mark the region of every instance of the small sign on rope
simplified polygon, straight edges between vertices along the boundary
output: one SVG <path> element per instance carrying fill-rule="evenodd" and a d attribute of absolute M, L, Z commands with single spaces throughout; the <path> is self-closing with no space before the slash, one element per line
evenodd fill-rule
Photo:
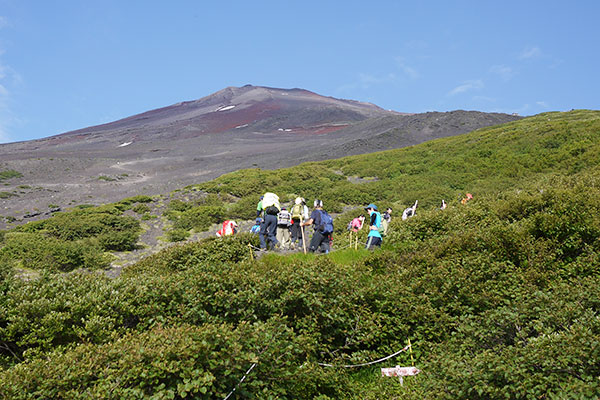
<path fill-rule="evenodd" d="M 403 385 L 403 376 L 412 376 L 416 375 L 422 371 L 413 366 L 409 367 L 402 367 L 398 366 L 390 368 L 381 368 L 381 372 L 382 376 L 390 376 L 394 377 L 395 376 L 399 377 L 401 385 Z"/>

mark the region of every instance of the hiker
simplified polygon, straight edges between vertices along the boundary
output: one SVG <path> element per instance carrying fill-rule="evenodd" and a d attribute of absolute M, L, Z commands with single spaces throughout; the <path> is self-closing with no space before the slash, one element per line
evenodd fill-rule
<path fill-rule="evenodd" d="M 447 208 L 447 204 L 443 198 L 442 200 L 442 204 L 440 208 L 440 210 L 445 210 Z"/>
<path fill-rule="evenodd" d="M 331 234 L 333 233 L 333 221 L 327 212 L 323 210 L 323 204 L 321 200 L 317 199 L 314 202 L 314 209 L 310 216 L 310 218 L 301 225 L 306 226 L 313 225 L 314 231 L 309 247 L 309 252 L 315 252 L 320 248 L 323 253 L 329 253 L 330 247 Z"/>
<path fill-rule="evenodd" d="M 461 200 L 461 204 L 465 204 L 472 199 L 473 199 L 473 195 L 469 193 L 466 193 L 466 197 L 462 199 Z"/>
<path fill-rule="evenodd" d="M 276 238 L 277 224 L 277 214 L 280 212 L 281 208 L 279 201 L 279 197 L 274 193 L 266 192 L 258 205 L 262 208 L 257 210 L 257 214 L 264 210 L 264 221 L 259 232 L 260 248 L 263 250 L 267 250 L 268 241 L 271 243 L 271 248 L 275 248 L 278 242 Z"/>
<path fill-rule="evenodd" d="M 217 237 L 221 237 L 233 235 L 238 232 L 238 226 L 236 222 L 234 221 L 233 221 L 228 220 L 224 221 L 221 229 L 216 232 Z"/>
<path fill-rule="evenodd" d="M 250 229 L 250 232 L 253 234 L 259 234 L 261 225 L 263 221 L 262 218 L 256 218 L 255 223 Z"/>
<path fill-rule="evenodd" d="M 418 200 L 417 199 L 412 207 L 410 207 L 406 208 L 403 212 L 402 216 L 402 220 L 406 220 L 416 215 L 416 209 L 418 204 Z"/>
<path fill-rule="evenodd" d="M 295 198 L 295 203 L 291 210 L 292 225 L 291 226 L 291 248 L 294 249 L 297 242 L 303 240 L 303 229 L 304 229 L 301 225 L 302 222 L 309 219 L 308 208 L 305 203 L 305 199 L 300 197 Z"/>
<path fill-rule="evenodd" d="M 276 236 L 277 240 L 280 244 L 280 248 L 284 250 L 288 249 L 291 243 L 290 236 L 291 215 L 284 206 L 283 206 L 277 216 L 277 232 Z"/>
<path fill-rule="evenodd" d="M 260 217 L 262 212 L 263 212 L 263 206 L 262 201 L 264 198 L 264 196 L 260 196 L 259 203 L 258 201 L 256 213 L 256 218 L 258 218 Z"/>
<path fill-rule="evenodd" d="M 391 221 L 392 208 L 388 207 L 382 216 L 382 223 L 383 231 L 382 236 L 386 236 L 388 230 L 389 224 Z"/>
<path fill-rule="evenodd" d="M 381 226 L 381 222 L 382 218 L 375 204 L 371 203 L 364 209 L 369 213 L 370 217 L 369 228 L 370 230 L 367 238 L 366 249 L 371 250 L 376 247 L 380 247 L 382 242 L 382 237 L 380 232 Z"/>
<path fill-rule="evenodd" d="M 361 230 L 363 226 L 365 219 L 365 215 L 361 214 L 350 222 L 348 226 L 348 230 L 355 233 Z"/>

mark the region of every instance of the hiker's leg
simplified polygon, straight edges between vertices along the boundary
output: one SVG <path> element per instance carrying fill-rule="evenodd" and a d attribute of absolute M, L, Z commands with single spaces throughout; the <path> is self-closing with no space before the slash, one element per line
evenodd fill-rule
<path fill-rule="evenodd" d="M 320 246 L 323 253 L 329 253 L 330 249 L 330 239 L 329 235 L 325 236 L 324 236 Z"/>
<path fill-rule="evenodd" d="M 384 236 L 387 235 L 388 228 L 388 224 L 389 225 L 387 220 L 383 220 L 382 222 L 383 230 L 383 234 Z"/>
<path fill-rule="evenodd" d="M 382 243 L 382 239 L 378 237 L 374 237 L 372 244 L 372 247 L 376 247 L 380 248 Z"/>
<path fill-rule="evenodd" d="M 272 245 L 273 249 L 278 242 L 276 237 L 277 229 L 277 217 L 274 215 L 267 215 L 265 218 L 265 222 L 267 226 L 267 242 L 271 242 L 271 247 Z"/>
<path fill-rule="evenodd" d="M 366 246 L 365 248 L 368 250 L 371 248 L 372 244 L 372 242 L 374 238 L 373 236 L 368 236 Z"/>
<path fill-rule="evenodd" d="M 283 248 L 289 248 L 291 243 L 291 238 L 290 240 L 291 235 L 290 231 L 288 227 L 284 227 L 280 230 L 282 231 L 282 239 L 281 244 Z"/>
<path fill-rule="evenodd" d="M 267 225 L 266 221 L 263 221 L 260 226 L 259 237 L 260 245 L 261 249 L 266 249 L 267 245 L 266 246 L 267 230 Z"/>
<path fill-rule="evenodd" d="M 291 226 L 291 239 L 292 243 L 297 243 L 295 242 L 299 239 L 300 233 L 300 225 L 299 227 L 300 222 L 299 220 L 295 220 L 294 218 L 293 223 Z"/>
<path fill-rule="evenodd" d="M 324 236 L 319 232 L 315 231 L 310 242 L 309 249 L 309 251 L 314 252 L 318 249 L 322 241 Z"/>
<path fill-rule="evenodd" d="M 282 249 L 283 247 L 283 241 L 284 229 L 278 226 L 277 228 L 276 239 L 281 245 Z"/>

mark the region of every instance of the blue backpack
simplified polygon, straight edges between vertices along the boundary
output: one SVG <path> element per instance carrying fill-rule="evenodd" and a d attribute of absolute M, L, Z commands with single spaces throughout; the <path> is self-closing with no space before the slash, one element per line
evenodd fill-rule
<path fill-rule="evenodd" d="M 320 210 L 321 216 L 321 223 L 320 225 L 321 233 L 325 234 L 325 235 L 333 233 L 334 230 L 333 221 L 332 217 L 325 211 L 324 210 Z"/>

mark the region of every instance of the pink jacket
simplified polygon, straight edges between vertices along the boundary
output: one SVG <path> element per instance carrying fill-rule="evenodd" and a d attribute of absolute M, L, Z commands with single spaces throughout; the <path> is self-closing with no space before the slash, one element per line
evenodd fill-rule
<path fill-rule="evenodd" d="M 359 217 L 353 219 L 351 225 L 352 231 L 357 232 L 362 229 L 363 223 Z"/>

